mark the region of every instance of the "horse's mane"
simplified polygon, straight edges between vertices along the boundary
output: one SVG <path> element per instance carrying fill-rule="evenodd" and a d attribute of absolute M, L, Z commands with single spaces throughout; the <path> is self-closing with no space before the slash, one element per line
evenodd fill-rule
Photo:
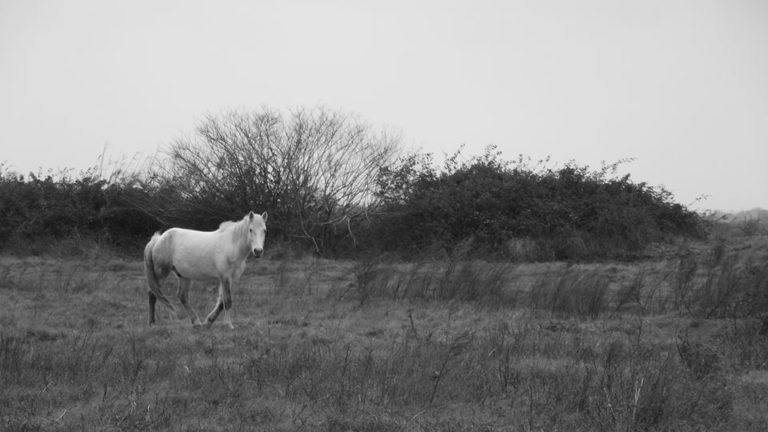
<path fill-rule="evenodd" d="M 223 221 L 219 226 L 218 231 L 223 231 L 235 226 L 242 221 Z"/>
<path fill-rule="evenodd" d="M 248 225 L 245 218 L 238 221 L 226 221 L 222 222 L 219 226 L 218 231 L 222 232 L 230 230 L 237 230 L 236 237 L 245 237 L 245 230 Z"/>

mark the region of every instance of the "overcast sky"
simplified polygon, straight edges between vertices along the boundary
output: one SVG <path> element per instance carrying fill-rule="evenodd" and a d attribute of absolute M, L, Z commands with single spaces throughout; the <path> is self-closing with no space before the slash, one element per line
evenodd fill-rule
<path fill-rule="evenodd" d="M 401 130 L 406 146 L 441 155 L 466 144 L 465 153 L 479 153 L 489 144 L 496 144 L 510 160 L 520 154 L 593 166 L 627 157 L 637 158 L 624 168 L 636 180 L 667 187 L 683 205 L 706 193 L 711 197 L 693 208 L 737 210 L 768 206 L 768 0 L 708 0 L 374 1 L 69 1 L 0 0 L 0 160 L 18 172 L 61 167 L 83 168 L 95 163 L 106 143 L 110 155 L 150 154 L 179 136 L 191 134 L 203 116 L 231 109 L 314 107 L 319 104 L 359 115 L 373 124 Z"/>

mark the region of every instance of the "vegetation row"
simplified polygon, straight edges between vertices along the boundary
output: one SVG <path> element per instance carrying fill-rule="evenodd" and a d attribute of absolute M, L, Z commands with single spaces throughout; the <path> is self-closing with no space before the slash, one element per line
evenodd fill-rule
<path fill-rule="evenodd" d="M 352 256 L 360 253 L 389 252 L 409 256 L 437 248 L 451 253 L 457 246 L 484 256 L 521 260 L 578 259 L 635 256 L 651 243 L 679 236 L 702 235 L 700 216 L 675 202 L 669 191 L 615 174 L 622 161 L 595 169 L 572 162 L 552 167 L 548 160 L 535 163 L 522 156 L 510 162 L 491 146 L 480 156 L 464 157 L 459 150 L 439 167 L 431 154 L 403 153 L 398 136 L 343 113 L 321 108 L 282 113 L 265 109 L 253 112 L 232 112 L 205 119 L 191 137 L 175 140 L 151 162 L 131 170 L 114 161 L 74 174 L 71 170 L 23 175 L 0 166 L 0 242 L 6 249 L 36 251 L 52 239 L 82 236 L 131 250 L 145 241 L 152 232 L 174 226 L 214 230 L 222 220 L 237 219 L 251 209 L 270 212 L 270 242 L 329 256 Z"/>

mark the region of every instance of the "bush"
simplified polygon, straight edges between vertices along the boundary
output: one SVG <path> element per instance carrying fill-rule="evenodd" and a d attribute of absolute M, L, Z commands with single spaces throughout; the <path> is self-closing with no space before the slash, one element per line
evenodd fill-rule
<path fill-rule="evenodd" d="M 632 182 L 628 175 L 618 178 L 612 175 L 623 161 L 594 170 L 571 163 L 557 169 L 533 167 L 522 157 L 514 163 L 502 160 L 499 152 L 492 146 L 484 156 L 472 158 L 466 163 L 457 163 L 458 153 L 449 159 L 442 172 L 435 169 L 429 156 L 412 156 L 401 159 L 397 165 L 382 168 L 378 180 L 378 196 L 382 203 L 380 218 L 374 231 L 384 249 L 405 251 L 422 249 L 432 244 L 442 245 L 449 250 L 467 238 L 473 237 L 476 251 L 504 256 L 509 254 L 509 244 L 522 238 L 533 239 L 538 246 L 536 259 L 578 259 L 637 255 L 650 243 L 676 236 L 700 235 L 698 216 L 672 200 L 671 194 L 666 190 Z"/>
<path fill-rule="evenodd" d="M 12 172 L 0 172 L 0 242 L 7 249 L 34 251 L 41 248 L 34 245 L 38 243 L 49 243 L 53 240 L 67 238 L 78 238 L 94 239 L 112 245 L 123 245 L 146 241 L 147 237 L 160 226 L 157 221 L 132 205 L 136 196 L 147 194 L 131 179 L 117 176 L 107 179 L 98 174 L 94 167 L 74 176 L 68 169 L 57 173 L 49 172 L 45 175 L 31 173 L 28 177 Z"/>

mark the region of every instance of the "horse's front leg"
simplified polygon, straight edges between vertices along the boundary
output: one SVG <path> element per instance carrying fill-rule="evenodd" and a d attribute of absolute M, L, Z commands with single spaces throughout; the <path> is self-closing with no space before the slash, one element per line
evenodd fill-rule
<path fill-rule="evenodd" d="M 222 310 L 226 311 L 229 328 L 234 328 L 231 318 L 231 311 L 230 311 L 232 303 L 231 296 L 231 280 L 228 278 L 221 278 L 219 284 L 219 292 L 216 304 L 214 308 L 207 317 L 207 326 L 210 327 L 214 321 L 215 321 Z"/>
<path fill-rule="evenodd" d="M 226 322 L 231 329 L 234 329 L 235 327 L 232 321 L 232 304 L 231 291 L 232 281 L 229 277 L 223 280 L 223 302 L 224 310 L 226 318 Z"/>
<path fill-rule="evenodd" d="M 208 314 L 206 321 L 207 321 L 206 326 L 210 327 L 217 318 L 219 314 L 223 308 L 222 296 L 223 292 L 223 283 L 220 279 L 218 287 L 218 295 L 216 303 L 213 310 Z"/>

